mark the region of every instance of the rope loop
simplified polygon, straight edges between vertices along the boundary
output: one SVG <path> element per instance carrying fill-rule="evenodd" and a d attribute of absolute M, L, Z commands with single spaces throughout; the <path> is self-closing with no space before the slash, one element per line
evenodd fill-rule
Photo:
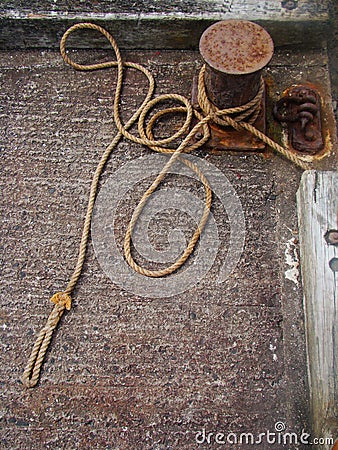
<path fill-rule="evenodd" d="M 122 63 L 122 60 L 118 45 L 115 40 L 109 32 L 103 28 L 98 25 L 90 23 L 77 23 L 66 30 L 61 39 L 60 44 L 60 52 L 63 59 L 66 63 L 72 67 L 77 70 L 84 71 L 89 71 L 107 68 L 116 67 L 117 65 Z M 68 55 L 66 49 L 66 42 L 70 35 L 74 32 L 81 29 L 89 29 L 98 31 L 105 36 L 110 43 L 115 53 L 116 57 L 116 61 L 111 61 L 100 63 L 95 63 L 87 65 L 79 64 L 73 61 Z"/>
<path fill-rule="evenodd" d="M 39 380 L 41 368 L 51 340 L 53 333 L 57 326 L 64 312 L 65 308 L 64 304 L 56 303 L 45 325 L 41 330 L 36 340 L 22 377 L 22 382 L 26 387 L 30 388 L 35 386 Z"/>

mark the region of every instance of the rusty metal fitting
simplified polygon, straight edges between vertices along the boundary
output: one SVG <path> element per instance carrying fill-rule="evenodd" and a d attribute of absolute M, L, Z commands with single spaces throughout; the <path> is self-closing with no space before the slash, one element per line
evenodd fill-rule
<path fill-rule="evenodd" d="M 273 55 L 274 47 L 272 39 L 268 32 L 256 23 L 244 20 L 226 20 L 214 24 L 205 30 L 200 40 L 199 48 L 202 57 L 206 64 L 205 82 L 206 90 L 209 100 L 221 109 L 242 105 L 253 99 L 259 90 L 262 69 L 268 64 Z"/>
<path fill-rule="evenodd" d="M 279 122 L 288 124 L 288 132 L 289 148 L 299 153 L 310 155 L 315 155 L 323 149 L 325 144 L 323 139 L 321 113 L 321 101 L 319 93 L 312 86 L 304 85 L 296 85 L 289 88 L 285 91 L 283 95 L 276 103 L 273 110 L 273 115 Z"/>
<path fill-rule="evenodd" d="M 273 55 L 274 45 L 271 37 L 264 29 L 255 23 L 244 20 L 226 20 L 214 24 L 204 31 L 201 37 L 199 46 L 201 55 L 205 63 L 206 67 L 204 79 L 206 92 L 209 100 L 220 109 L 230 108 L 246 104 L 256 96 L 260 87 L 262 71 L 271 59 Z M 210 122 L 210 129 L 211 135 L 209 140 L 206 144 L 214 154 L 221 154 L 225 150 L 244 152 L 265 152 L 265 145 L 261 140 L 245 130 L 238 131 L 230 127 L 222 127 Z M 266 133 L 265 102 L 265 88 L 261 100 L 260 111 L 253 125 L 262 132 Z M 197 77 L 193 79 L 192 94 L 192 103 L 195 108 L 199 109 L 198 94 L 198 86 Z"/>

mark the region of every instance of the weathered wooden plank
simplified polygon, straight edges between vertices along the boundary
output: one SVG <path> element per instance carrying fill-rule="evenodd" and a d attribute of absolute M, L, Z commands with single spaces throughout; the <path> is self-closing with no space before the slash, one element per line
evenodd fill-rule
<path fill-rule="evenodd" d="M 1 11 L 9 12 L 16 17 L 29 15 L 50 13 L 56 15 L 61 13 L 66 14 L 74 14 L 81 13 L 98 15 L 103 14 L 136 14 L 140 15 L 161 14 L 165 13 L 174 15 L 178 13 L 188 15 L 219 13 L 231 13 L 240 16 L 254 15 L 258 18 L 263 18 L 266 14 L 273 15 L 282 15 L 293 19 L 298 17 L 311 19 L 315 16 L 327 15 L 329 0 L 295 0 L 287 1 L 271 0 L 155 0 L 136 0 L 130 3 L 123 0 L 100 0 L 95 2 L 88 0 L 73 0 L 69 2 L 64 2 L 52 0 L 31 0 L 27 3 L 20 0 L 4 0 L 1 5 Z"/>
<path fill-rule="evenodd" d="M 30 9 L 18 4 L 14 1 L 1 7 L 0 14 L 0 47 L 8 49 L 18 48 L 57 47 L 63 32 L 73 23 L 83 21 L 91 21 L 107 27 L 116 37 L 121 48 L 139 48 L 196 49 L 200 35 L 207 26 L 216 21 L 228 19 L 246 19 L 260 23 L 270 32 L 277 46 L 294 45 L 312 47 L 323 46 L 329 26 L 329 0 L 320 1 L 308 0 L 287 2 L 295 8 L 286 7 L 286 2 L 271 0 L 260 1 L 228 0 L 197 0 L 147 2 L 135 1 L 132 6 L 127 2 L 110 2 L 104 0 L 92 5 L 76 0 L 68 7 L 57 5 L 52 1 L 30 2 Z M 104 47 L 103 41 L 96 42 L 91 39 L 84 39 L 80 36 L 74 43 L 75 47 L 86 48 L 96 46 Z"/>
<path fill-rule="evenodd" d="M 338 356 L 338 346 L 337 283 L 338 273 L 331 268 L 333 259 L 338 257 L 338 246 L 327 244 L 325 237 L 328 230 L 338 230 L 338 174 L 334 172 L 323 172 L 309 171 L 304 173 L 297 196 L 298 206 L 301 257 L 302 277 L 303 281 L 305 310 L 307 326 L 307 342 L 310 386 L 314 432 L 317 437 L 334 437 L 337 429 L 337 407 L 338 403 L 337 392 Z M 325 445 L 321 448 L 332 448 Z"/>

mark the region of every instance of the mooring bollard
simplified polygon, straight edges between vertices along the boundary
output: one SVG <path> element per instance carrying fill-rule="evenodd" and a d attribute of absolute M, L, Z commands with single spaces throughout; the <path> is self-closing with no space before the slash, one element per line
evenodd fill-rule
<path fill-rule="evenodd" d="M 266 129 L 265 98 L 265 83 L 262 87 L 262 71 L 267 65 L 273 56 L 274 48 L 273 40 L 267 31 L 257 24 L 244 20 L 225 20 L 214 24 L 205 30 L 201 37 L 199 47 L 201 56 L 205 63 L 204 85 L 206 95 L 209 101 L 219 109 L 226 109 L 244 105 L 253 100 L 263 87 L 260 104 L 260 110 L 251 123 L 260 131 L 264 133 Z M 266 144 L 246 130 L 239 130 L 229 127 L 221 127 L 216 124 L 210 123 L 211 136 L 206 145 L 215 153 L 226 150 L 263 152 Z M 193 80 L 192 95 L 192 102 L 195 108 L 200 108 L 198 82 L 197 77 Z"/>
<path fill-rule="evenodd" d="M 274 46 L 272 39 L 268 32 L 256 23 L 243 20 L 228 20 L 216 23 L 205 30 L 200 40 L 199 48 L 202 57 L 206 64 L 205 81 L 207 95 L 211 102 L 221 109 L 242 105 L 253 99 L 259 90 L 262 70 L 269 62 L 273 56 Z"/>

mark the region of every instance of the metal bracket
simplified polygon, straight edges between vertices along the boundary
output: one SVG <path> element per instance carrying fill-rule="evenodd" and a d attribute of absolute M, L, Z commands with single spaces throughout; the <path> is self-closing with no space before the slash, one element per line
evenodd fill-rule
<path fill-rule="evenodd" d="M 286 90 L 283 96 L 275 105 L 273 111 L 274 116 L 279 122 L 287 124 L 288 130 L 288 139 L 290 148 L 299 153 L 309 155 L 315 155 L 324 148 L 324 142 L 322 130 L 321 115 L 321 99 L 319 94 L 312 87 L 305 85 L 297 85 Z"/>

